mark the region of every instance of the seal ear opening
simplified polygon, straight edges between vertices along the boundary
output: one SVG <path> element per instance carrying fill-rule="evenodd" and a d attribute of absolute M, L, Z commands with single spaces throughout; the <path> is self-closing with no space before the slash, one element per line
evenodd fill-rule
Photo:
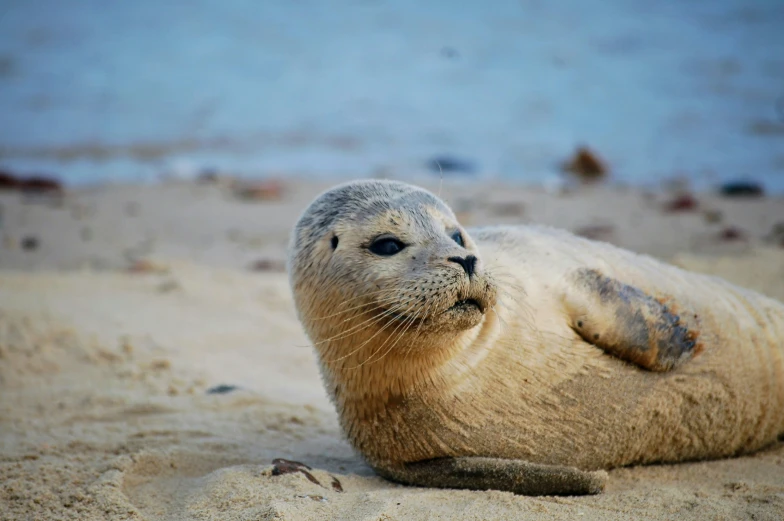
<path fill-rule="evenodd" d="M 334 251 L 337 247 L 339 242 L 339 240 L 337 236 L 333 236 L 331 240 L 331 246 Z"/>

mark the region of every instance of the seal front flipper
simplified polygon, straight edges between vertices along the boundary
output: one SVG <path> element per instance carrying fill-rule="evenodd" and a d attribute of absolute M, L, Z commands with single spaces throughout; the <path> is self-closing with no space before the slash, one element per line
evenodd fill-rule
<path fill-rule="evenodd" d="M 668 371 L 687 361 L 698 351 L 696 339 L 697 333 L 688 329 L 681 321 L 680 317 L 659 301 L 639 289 L 603 275 L 596 269 L 579 269 L 572 275 L 565 299 L 571 327 L 586 341 L 623 360 L 631 362 L 651 371 Z"/>
<path fill-rule="evenodd" d="M 522 495 L 577 495 L 598 494 L 604 490 L 608 477 L 605 471 L 583 471 L 573 467 L 535 464 L 519 460 L 482 457 L 447 457 L 406 464 L 393 470 L 375 469 L 379 474 L 388 479 L 410 485 L 425 487 L 507 491 Z"/>

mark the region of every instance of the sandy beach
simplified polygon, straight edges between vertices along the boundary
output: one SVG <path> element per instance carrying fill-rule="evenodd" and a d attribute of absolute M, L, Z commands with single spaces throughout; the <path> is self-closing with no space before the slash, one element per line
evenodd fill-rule
<path fill-rule="evenodd" d="M 296 318 L 283 264 L 289 230 L 310 199 L 333 183 L 289 181 L 244 192 L 221 180 L 99 186 L 69 190 L 63 196 L 36 196 L 0 191 L 0 518 L 11 520 L 117 519 L 152 520 L 348 519 L 352 520 L 651 519 L 780 520 L 784 515 L 784 440 L 757 454 L 726 460 L 612 470 L 606 493 L 589 497 L 520 497 L 507 493 L 425 489 L 399 486 L 376 477 L 344 440 L 321 383 L 313 352 Z M 721 277 L 784 301 L 784 197 L 728 198 L 710 194 L 683 195 L 664 190 L 652 192 L 616 185 L 581 186 L 563 190 L 446 179 L 440 191 L 465 225 L 532 223 L 550 224 Z M 311 471 L 274 475 L 272 461 L 279 457 L 310 465 Z M 439 180 L 430 178 L 423 186 L 439 191 Z"/>

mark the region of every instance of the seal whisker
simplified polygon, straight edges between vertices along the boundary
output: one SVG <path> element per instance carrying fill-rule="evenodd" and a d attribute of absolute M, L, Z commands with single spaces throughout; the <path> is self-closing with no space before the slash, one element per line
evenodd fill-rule
<path fill-rule="evenodd" d="M 395 322 L 390 321 L 379 329 L 376 333 L 369 338 L 359 346 L 350 352 L 343 356 L 335 359 L 329 360 L 323 360 L 326 362 L 335 362 L 340 361 L 354 354 L 371 341 L 378 335 Z M 395 308 L 389 310 L 375 318 L 376 318 L 376 323 L 379 323 L 383 319 L 385 315 L 390 316 L 394 313 L 403 309 L 404 304 Z M 410 301 L 416 300 L 412 298 Z M 369 328 L 370 324 L 366 327 Z"/>
<path fill-rule="evenodd" d="M 354 331 L 366 324 L 368 324 L 368 327 L 372 325 L 367 323 L 378 319 L 379 315 L 374 315 L 364 321 L 323 340 L 305 346 L 299 345 L 295 347 L 315 347 L 318 345 L 334 340 L 350 336 L 360 331 L 365 328 Z M 365 311 L 382 310 L 386 310 L 381 304 L 387 303 L 385 299 L 380 302 L 367 304 L 368 306 L 373 305 L 373 308 Z M 358 312 L 343 320 L 339 323 L 342 324 L 356 318 L 362 313 Z M 389 301 L 394 302 L 398 299 L 396 298 L 390 298 Z"/>
<path fill-rule="evenodd" d="M 383 305 L 386 304 L 393 303 L 399 300 L 399 296 L 398 294 L 382 299 L 376 301 L 368 304 L 364 306 L 358 306 L 354 309 L 356 309 L 370 305 L 375 306 L 371 309 L 384 309 Z M 341 324 L 351 320 L 356 317 L 360 313 L 357 313 L 345 319 L 340 322 Z"/>
<path fill-rule="evenodd" d="M 386 340 L 363 362 L 357 366 L 351 369 L 357 368 L 361 366 L 371 358 L 378 352 L 382 349 L 385 344 L 396 334 L 398 330 L 402 327 L 409 321 L 411 317 L 406 314 L 405 319 L 397 324 L 391 333 L 388 335 Z M 411 301 L 413 302 L 404 310 L 407 313 L 417 305 L 415 301 Z M 388 326 L 394 322 L 391 322 L 385 325 L 384 329 Z"/>
<path fill-rule="evenodd" d="M 412 316 L 409 316 L 400 324 L 393 331 L 379 348 L 375 351 L 364 361 L 357 366 L 348 369 L 356 369 L 368 363 L 372 364 L 381 360 L 389 353 L 404 335 L 414 322 L 419 314 L 419 311 Z M 394 335 L 397 335 L 395 340 L 382 356 L 372 362 L 370 361 L 375 355 Z M 403 328 L 398 334 L 398 330 L 402 327 Z"/>
<path fill-rule="evenodd" d="M 424 309 L 422 313 L 423 320 L 420 320 L 419 324 L 414 334 L 415 337 L 419 337 L 421 328 L 425 318 L 426 318 L 430 310 L 436 303 L 432 302 L 428 304 L 427 308 Z M 404 353 L 403 359 L 408 357 L 413 351 L 415 345 L 412 341 L 407 347 Z"/>
<path fill-rule="evenodd" d="M 497 291 L 501 294 L 502 298 L 499 300 L 501 304 L 508 305 L 504 297 L 506 297 L 519 307 L 521 312 L 524 313 L 525 318 L 532 319 L 533 317 L 533 310 L 532 305 L 520 299 L 515 295 L 510 292 L 500 288 Z"/>
<path fill-rule="evenodd" d="M 502 328 L 502 332 L 504 332 L 504 328 L 508 327 L 508 325 L 496 308 L 495 304 L 494 306 L 491 306 L 491 310 L 494 312 L 500 323 Z"/>
<path fill-rule="evenodd" d="M 520 285 L 518 280 L 513 274 L 494 268 L 485 268 L 485 273 L 490 277 L 496 279 L 503 280 L 506 284 L 507 280 L 510 285 L 514 286 L 520 289 L 525 293 L 524 288 Z"/>
<path fill-rule="evenodd" d="M 381 327 L 377 332 L 356 348 L 350 352 L 343 356 L 332 360 L 327 360 L 330 362 L 335 362 L 343 360 L 356 353 L 360 350 L 382 332 L 395 322 L 389 322 Z M 350 367 L 346 369 L 351 369 Z"/>
<path fill-rule="evenodd" d="M 387 315 L 396 313 L 400 309 L 385 309 L 382 305 L 378 304 L 368 311 L 377 310 L 385 310 L 383 314 L 373 316 L 333 336 L 313 344 L 313 346 L 352 335 L 359 331 L 352 333 L 350 332 L 355 330 L 370 322 L 376 321 Z M 357 317 L 360 314 L 358 313 L 340 322 L 341 324 Z M 397 300 L 396 298 L 390 300 L 393 302 Z M 385 303 L 383 300 L 381 304 Z"/>
<path fill-rule="evenodd" d="M 522 314 L 525 324 L 530 325 L 530 329 L 537 337 L 540 341 L 544 341 L 540 328 L 536 327 L 536 322 L 534 315 L 533 306 L 529 303 L 521 299 L 503 287 L 498 287 L 497 290 L 503 297 L 499 299 L 498 304 L 509 309 L 510 304 L 507 300 L 507 298 L 515 304 L 518 312 Z M 518 284 L 505 280 L 506 274 L 502 272 L 492 275 L 505 283 L 504 284 L 518 290 L 525 295 L 525 290 Z M 496 313 L 500 319 L 500 315 L 496 309 Z M 504 321 L 507 326 L 509 324 Z"/>
<path fill-rule="evenodd" d="M 392 289 L 387 289 L 360 295 L 342 302 L 339 306 L 343 306 L 348 303 L 355 300 L 381 294 L 390 294 L 394 296 L 400 292 L 399 288 Z M 366 306 L 376 302 L 371 302 L 366 304 L 362 304 L 346 309 L 327 315 L 313 318 L 314 321 L 322 320 L 334 317 L 346 312 Z"/>
<path fill-rule="evenodd" d="M 418 318 L 419 313 L 416 313 L 406 325 L 404 329 L 399 333 L 395 341 L 387 350 L 383 355 L 376 360 L 369 362 L 370 364 L 375 363 L 383 359 L 386 355 L 390 353 L 400 340 L 410 329 Z"/>

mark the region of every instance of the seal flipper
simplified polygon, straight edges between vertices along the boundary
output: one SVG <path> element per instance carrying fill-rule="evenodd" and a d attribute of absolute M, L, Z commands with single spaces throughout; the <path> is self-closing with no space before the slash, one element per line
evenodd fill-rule
<path fill-rule="evenodd" d="M 519 460 L 482 457 L 447 457 L 406 464 L 403 468 L 391 470 L 377 469 L 378 473 L 388 479 L 410 485 L 440 488 L 507 491 L 522 495 L 577 495 L 598 494 L 604 490 L 608 477 L 605 471 L 583 471 L 573 467 L 535 464 Z"/>
<path fill-rule="evenodd" d="M 699 351 L 696 340 L 698 334 L 683 325 L 679 316 L 659 301 L 637 288 L 605 276 L 595 269 L 580 269 L 575 274 L 572 282 L 576 283 L 574 287 L 570 286 L 565 299 L 572 327 L 584 340 L 623 360 L 631 362 L 651 371 L 668 371 L 688 360 Z"/>

